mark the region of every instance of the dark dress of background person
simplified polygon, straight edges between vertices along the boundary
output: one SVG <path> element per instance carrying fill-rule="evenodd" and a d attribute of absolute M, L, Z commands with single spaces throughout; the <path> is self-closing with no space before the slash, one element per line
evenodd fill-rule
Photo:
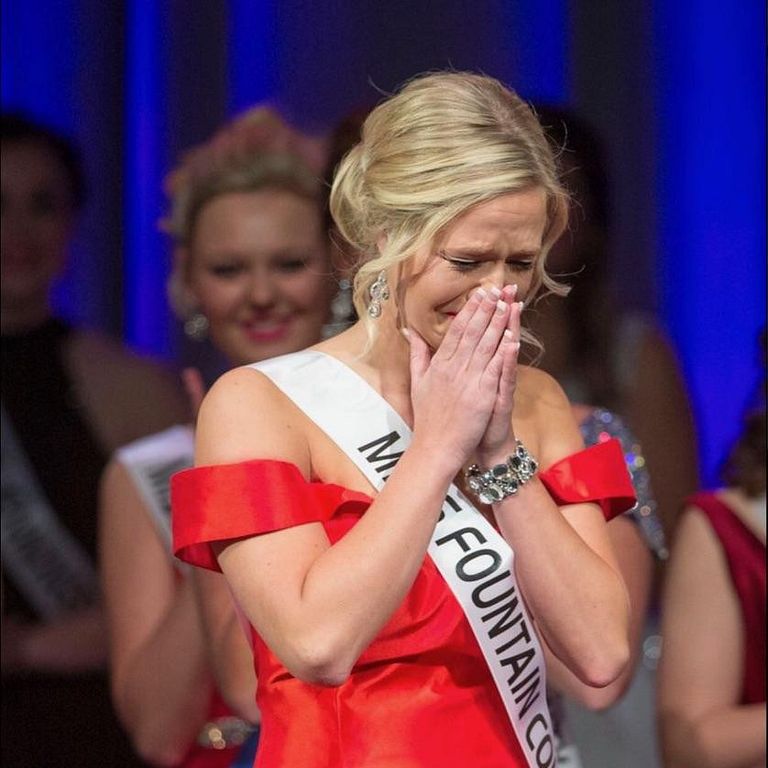
<path fill-rule="evenodd" d="M 2 248 L 0 252 L 2 352 L 0 386 L 5 434 L 7 418 L 12 436 L 4 443 L 3 494 L 4 549 L 7 559 L 2 570 L 2 698 L 1 764 L 10 768 L 57 766 L 139 766 L 111 705 L 106 668 L 106 626 L 101 617 L 98 582 L 88 574 L 81 598 L 56 619 L 40 615 L 45 611 L 15 580 L 21 577 L 9 565 L 12 557 L 21 559 L 27 542 L 19 536 L 18 522 L 34 512 L 34 500 L 25 496 L 26 489 L 45 498 L 55 519 L 96 570 L 97 505 L 100 477 L 109 454 L 121 445 L 186 419 L 189 411 L 177 378 L 156 364 L 143 360 L 106 336 L 69 325 L 54 317 L 50 297 L 52 286 L 65 269 L 70 245 L 84 201 L 84 183 L 78 153 L 67 139 L 21 115 L 1 115 Z M 18 474 L 10 463 L 26 460 L 33 480 Z M 64 551 L 55 537 L 52 545 Z"/>
<path fill-rule="evenodd" d="M 58 517 L 96 562 L 96 524 L 98 483 L 107 458 L 83 416 L 77 395 L 63 364 L 63 348 L 73 329 L 59 320 L 49 319 L 39 328 L 16 335 L 2 335 L 2 358 L 1 397 L 18 439 Z M 2 677 L 2 724 L 0 750 L 3 767 L 16 768 L 23 766 L 129 766 L 142 765 L 134 755 L 111 707 L 106 671 L 59 675 L 25 671 Z M 3 570 L 3 614 L 34 622 L 40 619 Z"/>

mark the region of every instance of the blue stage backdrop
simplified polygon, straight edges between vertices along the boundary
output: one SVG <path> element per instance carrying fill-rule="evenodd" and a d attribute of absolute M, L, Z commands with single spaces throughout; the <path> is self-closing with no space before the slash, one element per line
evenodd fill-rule
<path fill-rule="evenodd" d="M 706 479 L 711 482 L 728 446 L 738 433 L 740 416 L 755 391 L 759 372 L 758 332 L 766 323 L 766 153 L 765 3 L 753 1 L 731 4 L 708 0 L 656 3 L 654 25 L 656 49 L 654 59 L 657 101 L 655 119 L 659 153 L 656 197 L 658 213 L 658 271 L 662 317 L 680 352 L 693 397 L 700 434 L 701 457 Z"/>
<path fill-rule="evenodd" d="M 218 0 L 203 4 L 142 0 L 129 3 L 95 3 L 84 0 L 2 0 L 2 108 L 20 108 L 76 137 L 83 146 L 92 194 L 70 270 L 56 298 L 64 313 L 120 334 L 139 350 L 173 358 L 177 351 L 177 327 L 170 316 L 164 294 L 170 244 L 156 229 L 165 207 L 160 183 L 182 149 L 207 136 L 218 122 L 258 101 L 271 100 L 306 129 L 322 131 L 350 109 L 370 102 L 416 72 L 449 66 L 485 71 L 509 82 L 530 99 L 574 105 L 601 128 L 617 159 L 619 286 L 622 296 L 640 296 L 640 308 L 658 307 L 662 323 L 677 346 L 692 390 L 700 430 L 705 480 L 713 483 L 715 468 L 738 427 L 738 417 L 756 382 L 755 340 L 765 315 L 765 7 L 757 0 L 733 4 L 704 0 L 654 4 L 628 0 L 621 12 L 597 11 L 563 0 L 447 0 L 439 5 L 418 1 L 309 3 L 298 0 Z M 601 105 L 600 89 L 616 96 Z"/>

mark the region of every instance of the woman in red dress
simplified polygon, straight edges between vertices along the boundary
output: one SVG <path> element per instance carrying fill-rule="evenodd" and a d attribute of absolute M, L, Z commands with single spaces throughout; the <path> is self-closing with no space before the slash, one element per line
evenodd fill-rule
<path fill-rule="evenodd" d="M 764 400 L 761 408 L 748 416 L 742 433 L 726 465 L 726 487 L 715 492 L 698 493 L 690 498 L 674 541 L 665 590 L 663 621 L 664 650 L 659 673 L 659 719 L 665 765 L 671 768 L 755 768 L 766 765 L 766 411 Z"/>
<path fill-rule="evenodd" d="M 620 449 L 613 441 L 585 451 L 567 399 L 549 375 L 516 363 L 522 339 L 521 312 L 542 288 L 560 289 L 545 272 L 546 253 L 565 227 L 568 208 L 547 143 L 531 110 L 500 82 L 473 74 L 443 73 L 417 78 L 369 114 L 360 143 L 341 161 L 331 193 L 331 209 L 342 236 L 364 257 L 355 277 L 355 304 L 361 320 L 343 333 L 302 353 L 231 371 L 214 385 L 199 413 L 195 468 L 173 478 L 174 548 L 188 562 L 223 571 L 252 629 L 263 731 L 257 766 L 553 766 L 556 747 L 544 701 L 546 659 L 560 659 L 553 669 L 591 686 L 607 686 L 627 662 L 628 599 L 608 542 L 604 517 L 632 504 L 632 491 Z"/>

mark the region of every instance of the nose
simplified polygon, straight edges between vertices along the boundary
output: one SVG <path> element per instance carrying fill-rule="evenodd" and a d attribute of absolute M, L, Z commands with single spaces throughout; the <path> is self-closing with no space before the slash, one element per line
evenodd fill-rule
<path fill-rule="evenodd" d="M 273 279 L 268 270 L 255 270 L 251 276 L 248 289 L 248 298 L 251 304 L 256 307 L 263 308 L 271 307 L 275 303 L 276 297 L 276 287 Z"/>
<path fill-rule="evenodd" d="M 507 281 L 507 273 L 505 261 L 501 260 L 493 263 L 492 267 L 484 274 L 480 285 L 486 290 L 494 287 L 501 291 Z"/>

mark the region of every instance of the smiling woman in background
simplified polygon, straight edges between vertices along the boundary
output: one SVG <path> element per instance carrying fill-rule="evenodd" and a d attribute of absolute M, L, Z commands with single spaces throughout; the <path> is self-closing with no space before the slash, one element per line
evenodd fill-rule
<path fill-rule="evenodd" d="M 193 428 L 184 424 L 121 449 L 107 471 L 103 486 L 101 551 L 105 594 L 110 621 L 112 686 L 116 707 L 139 752 L 149 761 L 163 765 L 194 767 L 228 766 L 253 754 L 254 735 L 240 757 L 241 747 L 260 717 L 255 704 L 255 681 L 249 649 L 222 578 L 215 574 L 197 574 L 196 583 L 171 555 L 167 497 L 169 474 L 193 463 Z M 324 221 L 325 194 L 314 168 L 308 142 L 269 110 L 258 107 L 226 125 L 206 143 L 186 155 L 169 179 L 170 212 L 164 223 L 175 244 L 171 297 L 189 332 L 199 338 L 205 334 L 234 366 L 298 350 L 319 340 L 327 320 L 333 287 Z M 200 607 L 207 616 L 204 632 Z"/>

